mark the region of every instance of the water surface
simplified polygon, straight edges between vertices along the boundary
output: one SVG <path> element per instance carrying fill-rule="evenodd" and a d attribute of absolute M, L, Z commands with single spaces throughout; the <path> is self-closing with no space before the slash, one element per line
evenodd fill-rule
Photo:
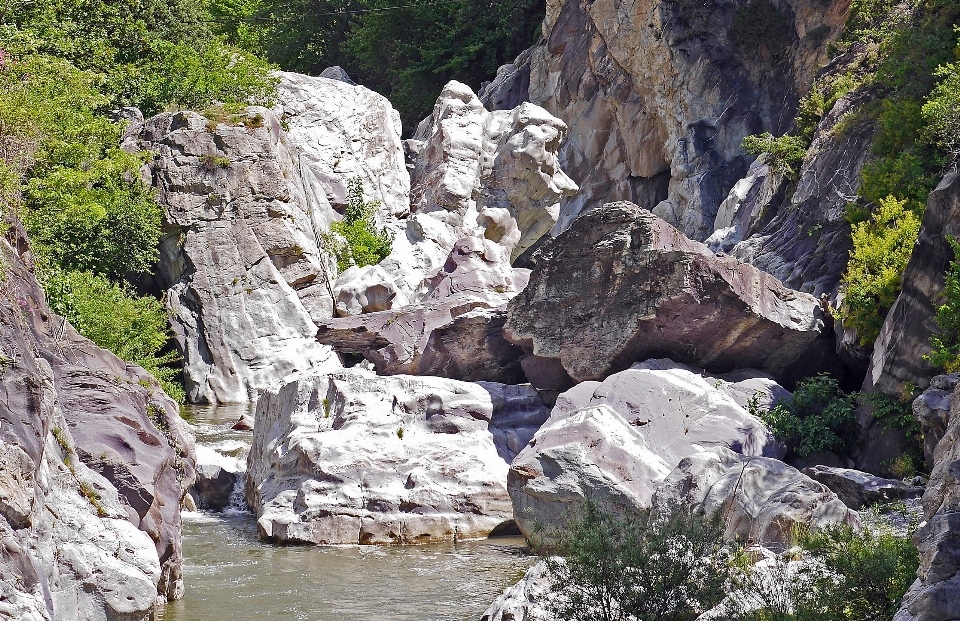
<path fill-rule="evenodd" d="M 159 615 L 159 621 L 257 621 L 262 620 L 355 621 L 476 621 L 503 589 L 519 580 L 535 559 L 527 554 L 521 538 L 505 538 L 404 547 L 364 546 L 301 547 L 268 545 L 257 540 L 253 516 L 238 506 L 223 513 L 184 513 L 185 598 L 168 604 Z M 232 468 L 243 465 L 252 434 L 228 429 L 249 408 L 185 408 L 184 415 L 196 428 L 198 453 Z"/>

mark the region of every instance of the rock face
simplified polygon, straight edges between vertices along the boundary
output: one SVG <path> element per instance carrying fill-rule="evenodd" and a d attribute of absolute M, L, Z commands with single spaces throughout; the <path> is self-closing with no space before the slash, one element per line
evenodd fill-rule
<path fill-rule="evenodd" d="M 549 593 L 550 581 L 546 563 L 541 561 L 529 569 L 521 580 L 516 584 L 506 589 L 486 610 L 480 621 L 554 621 L 554 616 L 547 611 L 547 598 Z"/>
<path fill-rule="evenodd" d="M 730 189 L 746 172 L 752 158 L 742 153 L 741 142 L 745 135 L 769 131 L 778 136 L 788 129 L 800 95 L 807 90 L 824 57 L 824 42 L 836 36 L 843 26 L 850 3 L 833 1 L 823 6 L 799 0 L 775 2 L 781 22 L 762 32 L 758 43 L 738 37 L 732 28 L 739 8 L 751 27 L 758 27 L 746 0 L 707 5 L 656 0 L 635 0 L 625 3 L 550 0 L 547 4 L 542 41 L 498 73 L 497 79 L 481 95 L 488 107 L 512 106 L 522 99 L 537 103 L 569 125 L 569 136 L 560 154 L 560 164 L 581 186 L 580 194 L 563 202 L 560 230 L 580 212 L 609 201 L 630 200 L 661 215 L 690 237 L 703 240 L 714 231 L 714 217 Z"/>
<path fill-rule="evenodd" d="M 615 510 L 627 512 L 649 506 L 657 486 L 683 458 L 712 446 L 728 447 L 747 455 L 782 456 L 782 449 L 761 422 L 746 411 L 747 401 L 755 395 L 762 407 L 790 394 L 766 376 L 744 372 L 728 376 L 710 376 L 698 370 L 664 360 L 651 360 L 598 382 L 585 382 L 560 395 L 549 419 L 511 464 L 508 485 L 516 519 L 521 531 L 529 536 L 539 526 L 557 525 L 586 498 L 592 498 Z"/>
<path fill-rule="evenodd" d="M 299 369 L 339 367 L 335 354 L 312 338 L 316 331 L 315 321 L 331 315 L 332 302 L 324 266 L 325 258 L 318 249 L 311 206 L 298 173 L 297 155 L 275 115 L 266 109 L 251 108 L 239 119 L 218 122 L 191 112 L 165 113 L 152 118 L 127 138 L 127 145 L 155 153 L 148 170 L 165 211 L 164 224 L 166 235 L 161 245 L 160 273 L 166 287 L 172 323 L 184 360 L 184 377 L 190 402 L 240 402 L 254 399 L 264 387 Z"/>
<path fill-rule="evenodd" d="M 904 392 L 904 385 L 908 382 L 925 389 L 935 372 L 931 366 L 923 357 L 931 352 L 929 338 L 939 330 L 935 321 L 935 307 L 943 290 L 945 272 L 954 255 L 947 238 L 960 235 L 960 175 L 952 170 L 929 196 L 918 239 L 902 278 L 903 287 L 901 293 L 888 313 L 876 342 L 868 373 L 863 387 L 870 392 L 881 392 L 900 397 Z"/>
<path fill-rule="evenodd" d="M 930 387 L 913 401 L 912 408 L 915 418 L 919 421 L 924 439 L 924 454 L 927 464 L 931 470 L 934 466 L 934 455 L 936 447 L 944 436 L 950 420 L 951 400 L 952 394 L 960 380 L 960 375 L 956 374 L 935 376 L 930 383 Z"/>
<path fill-rule="evenodd" d="M 914 536 L 914 542 L 920 554 L 920 564 L 917 574 L 917 579 L 904 597 L 901 609 L 895 617 L 896 621 L 944 621 L 960 618 L 960 510 L 960 482 L 957 475 L 960 470 L 960 391 L 954 389 L 945 428 L 932 454 L 933 464 L 930 479 L 923 497 L 924 522 Z M 925 431 L 930 428 L 930 422 L 920 419 Z M 943 390 L 943 383 L 938 381 L 941 387 L 932 390 Z"/>
<path fill-rule="evenodd" d="M 311 372 L 290 379 L 285 385 L 267 391 L 258 403 L 253 444 L 248 459 L 247 500 L 258 516 L 258 531 L 263 539 L 292 543 L 414 543 L 485 536 L 513 517 L 505 485 L 508 464 L 500 454 L 510 457 L 508 443 L 496 444 L 491 425 L 496 409 L 513 430 L 543 414 L 529 411 L 520 395 L 498 390 L 492 395 L 483 386 L 439 378 L 380 377 L 358 368 L 326 374 Z"/>
<path fill-rule="evenodd" d="M 838 496 L 843 503 L 851 509 L 858 510 L 877 503 L 918 497 L 924 493 L 924 488 L 905 484 L 897 480 L 881 478 L 856 470 L 818 465 L 803 470 L 804 474 L 826 486 Z"/>
<path fill-rule="evenodd" d="M 564 388 L 574 382 L 601 379 L 640 360 L 660 356 L 719 372 L 740 368 L 756 368 L 772 373 L 778 380 L 788 382 L 836 365 L 832 340 L 824 334 L 823 313 L 815 297 L 787 289 L 772 276 L 729 257 L 716 257 L 705 245 L 691 241 L 661 219 L 631 203 L 611 203 L 583 215 L 562 235 L 545 243 L 534 257 L 535 264 L 528 287 L 510 302 L 504 332 L 506 339 L 521 346 L 528 355 L 523 364 L 529 381 L 543 388 Z"/>
<path fill-rule="evenodd" d="M 838 523 L 860 526 L 857 514 L 842 503 L 834 492 L 794 468 L 775 459 L 737 454 L 727 448 L 715 447 L 684 459 L 659 487 L 653 500 L 654 511 L 668 512 L 679 507 L 699 507 L 709 515 L 722 511 L 725 539 L 738 538 L 750 545 L 759 545 L 769 548 L 780 548 L 791 545 L 791 529 L 796 525 L 804 525 L 814 529 Z"/>
<path fill-rule="evenodd" d="M 0 614 L 17 619 L 151 619 L 157 596 L 173 599 L 183 595 L 179 502 L 194 476 L 192 439 L 179 417 L 177 407 L 143 369 L 126 363 L 82 337 L 50 311 L 30 269 L 31 255 L 22 228 L 13 221 L 0 245 L 5 274 L 0 292 L 0 495 L 0 533 L 5 549 L 0 564 Z"/>
<path fill-rule="evenodd" d="M 525 380 L 519 361 L 523 351 L 502 339 L 502 328 L 505 318 L 504 305 L 525 286 L 529 275 L 527 270 L 510 268 L 503 255 L 503 249 L 490 240 L 478 237 L 466 237 L 456 243 L 441 271 L 425 282 L 428 291 L 422 303 L 388 310 L 328 320 L 320 324 L 317 340 L 343 353 L 361 354 L 375 365 L 380 375 L 431 375 L 471 381 L 483 380 L 518 384 Z"/>
<path fill-rule="evenodd" d="M 220 512 L 228 506 L 235 486 L 239 478 L 237 473 L 232 472 L 218 465 L 208 464 L 199 464 L 197 468 L 197 477 L 195 488 L 200 500 L 200 507 Z"/>

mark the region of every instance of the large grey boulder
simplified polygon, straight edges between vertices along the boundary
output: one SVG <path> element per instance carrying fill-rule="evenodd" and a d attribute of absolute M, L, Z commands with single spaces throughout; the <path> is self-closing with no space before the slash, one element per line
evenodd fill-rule
<path fill-rule="evenodd" d="M 15 619 L 127 619 L 134 621 L 152 619 L 157 598 L 174 599 L 183 595 L 182 556 L 180 545 L 180 501 L 194 477 L 192 436 L 180 420 L 177 407 L 149 374 L 91 343 L 48 309 L 42 289 L 32 273 L 29 244 L 19 223 L 8 221 L 9 229 L 0 243 L 5 283 L 0 294 L 0 456 L 0 538 L 4 543 L 0 563 L 0 617 Z"/>
<path fill-rule="evenodd" d="M 254 399 L 266 386 L 297 370 L 340 366 L 332 350 L 315 342 L 316 320 L 331 316 L 332 303 L 323 255 L 317 244 L 313 210 L 298 172 L 297 154 L 272 111 L 250 107 L 239 122 L 218 122 L 192 112 L 163 113 L 146 121 L 139 131 L 128 136 L 126 145 L 155 153 L 148 170 L 164 211 L 164 238 L 161 244 L 160 276 L 167 289 L 167 301 L 176 338 L 184 359 L 184 378 L 190 402 L 241 402 Z"/>
<path fill-rule="evenodd" d="M 937 375 L 931 379 L 929 388 L 921 393 L 912 403 L 912 409 L 914 416 L 920 424 L 923 435 L 924 456 L 928 467 L 932 469 L 935 463 L 934 454 L 936 447 L 945 434 L 950 420 L 951 402 L 952 394 L 960 380 L 960 374 Z"/>
<path fill-rule="evenodd" d="M 955 388 L 952 395 L 946 427 L 932 454 L 933 466 L 927 488 L 923 496 L 924 521 L 912 538 L 920 554 L 920 563 L 916 580 L 904 598 L 902 606 L 895 619 L 899 621 L 945 621 L 960 618 L 960 477 L 960 392 Z"/>
<path fill-rule="evenodd" d="M 716 256 L 704 245 L 690 240 L 663 220 L 631 203 L 611 203 L 583 215 L 563 234 L 546 242 L 535 255 L 529 286 L 509 303 L 504 335 L 529 355 L 523 364 L 529 381 L 544 388 L 564 388 L 575 382 L 601 379 L 648 357 L 663 356 L 720 373 L 738 368 L 759 368 L 788 383 L 821 370 L 837 367 L 832 339 L 827 336 L 821 307 L 814 297 L 788 289 L 770 275 L 730 257 Z"/>
<path fill-rule="evenodd" d="M 783 450 L 762 423 L 746 410 L 748 399 L 754 399 L 764 407 L 789 394 L 763 374 L 738 373 L 734 376 L 709 376 L 702 371 L 665 360 L 652 360 L 616 374 L 602 382 L 585 382 L 560 395 L 549 419 L 512 463 L 507 484 L 520 530 L 529 537 L 540 527 L 558 526 L 589 497 L 616 511 L 628 512 L 650 506 L 651 498 L 661 482 L 683 458 L 713 446 L 727 447 L 750 456 L 781 456 Z"/>
<path fill-rule="evenodd" d="M 492 602 L 479 621 L 554 621 L 555 617 L 548 610 L 548 601 L 551 584 L 551 578 L 545 561 L 540 561 L 529 569 L 518 583 L 508 588 Z"/>
<path fill-rule="evenodd" d="M 234 488 L 239 479 L 239 475 L 217 464 L 198 464 L 197 469 L 197 479 L 195 485 L 195 489 L 200 501 L 200 508 L 216 511 L 221 511 L 229 505 Z"/>
<path fill-rule="evenodd" d="M 485 536 L 513 518 L 506 484 L 510 443 L 497 441 L 490 427 L 496 410 L 515 428 L 538 416 L 536 412 L 524 414 L 523 396 L 498 393 L 499 409 L 485 386 L 445 379 L 402 376 L 380 377 L 359 368 L 329 373 L 310 372 L 289 378 L 286 384 L 267 391 L 258 402 L 253 444 L 248 457 L 246 493 L 248 503 L 256 513 L 259 535 L 266 540 L 293 543 L 338 544 L 415 543 Z"/>
<path fill-rule="evenodd" d="M 808 90 L 815 74 L 826 61 L 825 43 L 840 33 L 850 6 L 842 1 L 816 5 L 800 0 L 789 0 L 776 4 L 784 20 L 784 37 L 755 46 L 737 44 L 729 35 L 735 12 L 749 3 L 667 3 L 656 0 L 632 0 L 624 3 L 551 0 L 547 3 L 542 40 L 501 71 L 482 96 L 489 108 L 513 107 L 519 99 L 536 103 L 569 125 L 569 134 L 560 154 L 560 165 L 582 186 L 579 195 L 564 199 L 558 233 L 580 213 L 608 202 L 628 200 L 655 211 L 690 237 L 703 240 L 714 231 L 714 217 L 731 187 L 744 175 L 753 158 L 744 153 L 740 144 L 746 135 L 768 131 L 779 136 L 789 129 L 800 96 Z"/>
<path fill-rule="evenodd" d="M 524 382 L 519 360 L 523 351 L 504 340 L 501 333 L 505 317 L 504 306 L 526 285 L 529 271 L 511 268 L 498 244 L 480 237 L 466 237 L 455 243 L 442 269 L 423 283 L 427 292 L 420 304 L 327 320 L 320 323 L 316 339 L 342 353 L 361 354 L 375 365 L 378 373 L 384 375 L 406 374 L 439 376 L 470 381 L 481 380 L 514 383 Z"/>
<path fill-rule="evenodd" d="M 837 524 L 860 525 L 858 515 L 841 502 L 834 492 L 792 467 L 778 460 L 764 457 L 741 455 L 723 447 L 714 447 L 683 459 L 658 488 L 652 502 L 654 511 L 666 514 L 679 508 L 694 508 L 702 510 L 709 516 L 720 512 L 724 527 L 724 537 L 729 540 L 738 539 L 748 544 L 772 548 L 785 548 L 791 545 L 793 527 L 802 526 L 814 529 Z"/>

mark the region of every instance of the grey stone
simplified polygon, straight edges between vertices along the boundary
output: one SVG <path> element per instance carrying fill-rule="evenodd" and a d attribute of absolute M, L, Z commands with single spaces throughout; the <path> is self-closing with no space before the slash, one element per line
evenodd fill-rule
<path fill-rule="evenodd" d="M 225 469 L 218 465 L 201 464 L 196 467 L 197 477 L 195 487 L 200 500 L 200 507 L 216 511 L 221 511 L 229 506 L 232 493 L 239 478 L 238 474 Z"/>
<path fill-rule="evenodd" d="M 841 501 L 851 509 L 858 510 L 873 504 L 920 497 L 923 493 L 924 487 L 911 485 L 892 479 L 886 479 L 863 472 L 851 469 L 819 465 L 803 469 L 804 474 L 821 483 L 837 494 Z"/>

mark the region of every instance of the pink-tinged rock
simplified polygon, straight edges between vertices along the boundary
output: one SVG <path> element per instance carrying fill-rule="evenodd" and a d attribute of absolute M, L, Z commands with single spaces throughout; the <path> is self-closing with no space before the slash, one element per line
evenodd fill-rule
<path fill-rule="evenodd" d="M 544 244 L 535 255 L 529 286 L 510 302 L 503 336 L 535 358 L 535 363 L 524 365 L 529 380 L 539 387 L 562 388 L 561 368 L 569 377 L 565 384 L 601 379 L 650 357 L 664 357 L 717 372 L 750 367 L 771 373 L 779 381 L 790 384 L 798 378 L 839 367 L 832 340 L 825 327 L 822 308 L 813 296 L 787 289 L 774 277 L 734 258 L 715 256 L 705 245 L 692 241 L 658 217 L 628 202 L 607 204 L 578 218 L 566 232 Z"/>

